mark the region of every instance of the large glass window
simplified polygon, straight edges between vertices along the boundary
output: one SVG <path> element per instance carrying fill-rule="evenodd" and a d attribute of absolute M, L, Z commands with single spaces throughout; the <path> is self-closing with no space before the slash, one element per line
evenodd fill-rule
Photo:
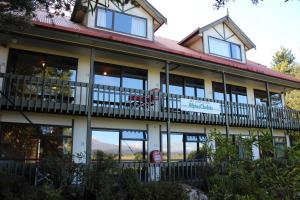
<path fill-rule="evenodd" d="M 203 159 L 206 157 L 206 153 L 203 147 L 207 139 L 205 134 L 198 134 L 180 133 L 176 133 L 172 132 L 170 135 L 170 150 L 171 160 L 198 160 Z M 162 147 L 163 157 L 165 161 L 167 158 L 167 134 L 163 132 L 161 137 L 162 143 Z"/>
<path fill-rule="evenodd" d="M 268 104 L 268 96 L 266 91 L 260 90 L 254 90 L 255 101 L 256 105 L 262 105 L 267 106 Z M 271 105 L 272 107 L 281 108 L 283 107 L 281 96 L 281 94 L 272 92 L 270 92 L 270 97 Z"/>
<path fill-rule="evenodd" d="M 104 28 L 113 30 L 119 32 L 130 34 L 142 37 L 146 37 L 147 35 L 147 20 L 144 18 L 139 17 L 130 15 L 123 13 L 110 10 L 102 8 L 98 8 L 97 11 L 97 15 L 96 26 Z"/>
<path fill-rule="evenodd" d="M 147 88 L 147 71 L 142 69 L 138 69 L 109 64 L 95 62 L 95 73 L 94 80 L 95 84 L 105 85 L 110 86 L 123 87 L 127 88 L 136 89 L 146 90 Z"/>
<path fill-rule="evenodd" d="M 187 96 L 203 98 L 205 97 L 204 81 L 205 80 L 186 77 L 175 75 L 170 74 L 169 77 L 169 90 L 171 94 L 183 95 Z M 165 74 L 161 72 L 161 87 L 163 92 L 166 92 L 166 83 Z"/>
<path fill-rule="evenodd" d="M 236 103 L 247 103 L 247 91 L 245 87 L 231 85 L 229 84 L 226 85 L 227 93 L 227 101 L 233 102 Z M 222 83 L 213 82 L 213 95 L 215 100 L 219 100 L 224 101 L 224 87 Z"/>
<path fill-rule="evenodd" d="M 28 124 L 6 123 L 1 123 L 0 132 L 0 159 L 5 160 L 15 160 L 34 161 L 38 159 L 46 158 L 50 156 L 66 156 L 71 158 L 72 152 L 72 127 L 51 126 L 37 125 L 33 126 Z"/>
<path fill-rule="evenodd" d="M 26 75 L 47 78 L 51 78 L 70 81 L 76 81 L 78 61 L 74 58 L 45 54 L 21 50 L 14 49 L 10 49 L 9 53 L 8 66 L 7 72 L 20 75 Z"/>
<path fill-rule="evenodd" d="M 92 160 L 97 159 L 97 151 L 101 151 L 108 155 L 112 155 L 115 159 L 125 161 L 145 161 L 147 157 L 147 134 L 145 131 L 129 130 L 98 130 L 96 129 L 92 131 Z"/>
<path fill-rule="evenodd" d="M 209 37 L 209 50 L 211 54 L 213 54 L 225 57 L 230 58 L 237 60 L 242 60 L 241 55 L 241 49 L 240 45 L 226 41 L 218 39 L 213 37 Z"/>

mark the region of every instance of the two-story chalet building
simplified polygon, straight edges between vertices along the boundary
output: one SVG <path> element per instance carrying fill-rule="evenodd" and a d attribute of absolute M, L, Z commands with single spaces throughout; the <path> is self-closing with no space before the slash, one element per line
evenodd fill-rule
<path fill-rule="evenodd" d="M 46 13 L 38 11 L 32 28 L 22 31 L 15 29 L 0 31 L 0 123 L 0 160 L 23 160 L 29 163 L 50 154 L 73 155 L 85 152 L 88 160 L 93 159 L 93 154 L 97 149 L 109 154 L 115 154 L 120 161 L 149 161 L 149 155 L 154 149 L 163 152 L 165 161 L 187 161 L 195 159 L 189 154 L 200 150 L 210 131 L 216 129 L 232 138 L 239 135 L 246 136 L 255 128 L 271 128 L 274 139 L 274 144 L 280 149 L 292 144 L 288 132 L 300 130 L 300 112 L 285 107 L 284 95 L 287 91 L 300 88 L 300 80 L 274 71 L 260 64 L 247 60 L 247 52 L 256 46 L 230 17 L 226 16 L 206 26 L 196 30 L 179 42 L 155 36 L 155 32 L 167 21 L 165 17 L 145 0 L 138 0 L 139 6 L 127 5 L 123 7 L 110 3 L 108 8 L 99 6 L 93 14 L 82 7 L 76 5 L 71 18 L 58 16 L 49 19 Z M 259 158 L 259 148 L 253 147 L 255 158 Z"/>

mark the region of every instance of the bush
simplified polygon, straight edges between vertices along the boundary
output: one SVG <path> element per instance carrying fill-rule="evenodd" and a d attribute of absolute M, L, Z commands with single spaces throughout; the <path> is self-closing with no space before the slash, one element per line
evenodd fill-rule
<path fill-rule="evenodd" d="M 288 149 L 283 157 L 277 158 L 274 155 L 274 147 L 272 143 L 272 137 L 269 131 L 265 130 L 266 131 L 260 131 L 259 137 L 254 136 L 247 139 L 239 138 L 243 146 L 246 156 L 241 156 L 235 143 L 231 140 L 225 138 L 224 136 L 217 132 L 212 133 L 212 138 L 216 141 L 218 148 L 214 151 L 210 151 L 211 159 L 210 161 L 203 171 L 207 175 L 202 175 L 203 180 L 200 183 L 200 188 L 205 189 L 211 199 L 256 199 L 261 200 L 270 199 L 282 199 L 286 200 L 293 199 L 300 199 L 300 145 Z M 259 144 L 261 151 L 261 159 L 257 160 L 248 159 L 252 157 L 251 152 L 253 142 L 254 143 Z"/>

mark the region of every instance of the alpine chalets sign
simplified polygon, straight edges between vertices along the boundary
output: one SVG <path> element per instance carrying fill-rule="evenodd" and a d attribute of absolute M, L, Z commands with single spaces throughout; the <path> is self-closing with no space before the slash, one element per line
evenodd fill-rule
<path fill-rule="evenodd" d="M 203 113 L 214 114 L 220 114 L 221 112 L 221 104 L 219 103 L 204 101 L 191 99 L 181 98 L 181 110 L 186 111 Z"/>

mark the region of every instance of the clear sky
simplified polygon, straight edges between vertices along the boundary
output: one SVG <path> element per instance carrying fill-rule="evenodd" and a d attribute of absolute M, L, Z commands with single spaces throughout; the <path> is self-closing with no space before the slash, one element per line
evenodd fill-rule
<path fill-rule="evenodd" d="M 156 35 L 179 41 L 198 27 L 201 27 L 210 23 L 226 15 L 228 7 L 230 16 L 235 22 L 258 47 L 247 52 L 247 58 L 265 65 L 270 66 L 271 60 L 276 50 L 279 50 L 280 46 L 283 46 L 292 50 L 292 51 L 296 57 L 296 61 L 300 62 L 300 0 L 294 0 L 290 2 L 284 3 L 283 0 L 265 0 L 257 5 L 252 4 L 250 0 L 240 0 L 230 1 L 225 8 L 217 10 L 213 8 L 214 0 L 147 0 L 156 8 L 168 19 L 168 24 L 160 28 L 156 33 Z"/>

